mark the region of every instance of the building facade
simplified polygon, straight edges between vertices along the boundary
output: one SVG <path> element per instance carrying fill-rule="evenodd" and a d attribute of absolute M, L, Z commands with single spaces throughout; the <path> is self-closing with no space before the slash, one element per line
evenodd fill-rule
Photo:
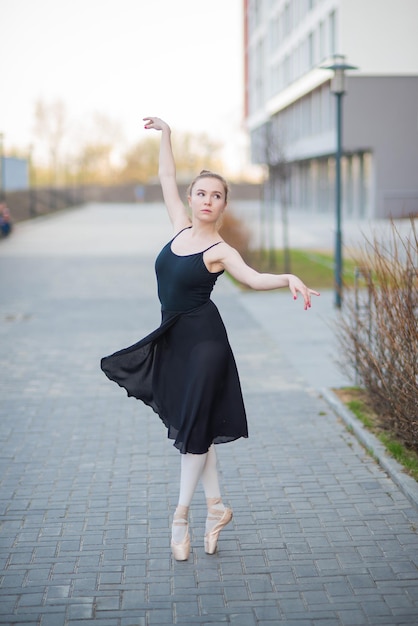
<path fill-rule="evenodd" d="M 245 74 L 245 119 L 251 142 L 251 156 L 253 163 L 267 164 L 272 192 L 280 203 L 284 188 L 288 207 L 319 213 L 332 213 L 335 205 L 336 98 L 331 89 L 332 71 L 321 68 L 331 64 L 333 54 L 344 54 L 347 62 L 359 69 L 347 72 L 342 121 L 342 214 L 356 218 L 373 218 L 400 217 L 418 213 L 418 38 L 416 32 L 418 21 L 418 0 L 244 0 Z M 275 187 L 282 188 L 276 196 Z"/>

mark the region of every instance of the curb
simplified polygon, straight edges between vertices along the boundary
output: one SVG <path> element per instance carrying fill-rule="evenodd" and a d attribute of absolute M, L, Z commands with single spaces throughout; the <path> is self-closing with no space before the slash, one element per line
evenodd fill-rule
<path fill-rule="evenodd" d="M 379 464 L 388 474 L 395 483 L 414 506 L 418 508 L 418 483 L 410 476 L 406 474 L 402 466 L 393 457 L 389 456 L 383 444 L 371 433 L 362 424 L 347 408 L 331 390 L 325 388 L 320 390 L 320 394 L 326 401 L 335 414 L 342 419 L 345 423 L 349 427 L 360 442 L 374 457 Z"/>

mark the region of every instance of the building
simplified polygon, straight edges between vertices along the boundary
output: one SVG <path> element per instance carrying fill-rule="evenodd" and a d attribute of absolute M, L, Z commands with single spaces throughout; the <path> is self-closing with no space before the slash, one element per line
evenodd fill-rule
<path fill-rule="evenodd" d="M 336 99 L 330 88 L 332 71 L 321 69 L 336 54 L 345 54 L 346 62 L 359 68 L 347 73 L 346 92 L 343 101 L 342 215 L 358 218 L 400 217 L 418 213 L 418 0 L 244 0 L 245 74 L 245 120 L 251 138 L 251 161 L 268 165 L 271 187 L 285 187 L 288 207 L 331 214 L 335 205 Z"/>
<path fill-rule="evenodd" d="M 28 160 L 23 158 L 0 156 L 0 194 L 4 194 L 6 192 L 28 189 L 29 185 L 29 167 Z"/>

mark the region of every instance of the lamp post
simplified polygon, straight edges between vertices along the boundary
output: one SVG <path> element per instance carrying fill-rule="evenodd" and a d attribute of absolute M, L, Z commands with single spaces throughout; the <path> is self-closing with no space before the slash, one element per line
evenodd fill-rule
<path fill-rule="evenodd" d="M 342 248 L 341 189 L 341 167 L 342 145 L 342 98 L 345 92 L 345 71 L 359 68 L 346 64 L 344 55 L 334 54 L 332 65 L 320 66 L 324 69 L 335 71 L 331 83 L 331 90 L 336 97 L 336 133 L 337 141 L 335 157 L 336 165 L 336 229 L 335 252 L 334 268 L 335 274 L 335 306 L 340 310 L 342 303 L 342 277 L 343 271 Z"/>

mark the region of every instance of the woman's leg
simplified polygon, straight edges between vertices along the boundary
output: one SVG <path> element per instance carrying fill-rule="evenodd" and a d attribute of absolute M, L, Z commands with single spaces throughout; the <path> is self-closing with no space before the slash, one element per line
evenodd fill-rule
<path fill-rule="evenodd" d="M 201 478 L 205 493 L 208 510 L 208 514 L 206 519 L 205 536 L 205 551 L 211 555 L 216 551 L 219 534 L 223 527 L 231 521 L 232 517 L 232 511 L 224 506 L 222 502 L 219 484 L 217 465 L 217 457 L 214 444 L 212 445 L 207 454 L 207 458 Z"/>
<path fill-rule="evenodd" d="M 187 521 L 189 508 L 192 499 L 200 478 L 201 479 L 207 502 L 208 508 L 211 507 L 223 512 L 225 508 L 221 500 L 217 466 L 217 457 L 214 444 L 212 445 L 206 454 L 193 454 L 189 453 L 181 455 L 181 466 L 180 489 L 178 504 L 176 511 L 174 515 L 175 520 L 183 520 Z M 187 523 L 173 525 L 173 533 L 172 537 L 175 542 L 182 542 L 187 531 Z M 215 523 L 213 520 L 207 520 L 206 525 L 206 532 L 208 532 Z"/>
<path fill-rule="evenodd" d="M 178 543 L 184 540 L 188 529 L 187 522 L 189 507 L 198 483 L 205 466 L 208 454 L 195 454 L 187 453 L 181 455 L 181 466 L 180 489 L 178 504 L 174 517 L 174 521 L 178 523 L 173 523 L 172 532 L 172 538 L 174 542 Z M 180 520 L 184 520 L 184 523 L 180 523 Z"/>
<path fill-rule="evenodd" d="M 221 497 L 218 475 L 216 450 L 214 445 L 212 444 L 206 456 L 206 461 L 201 475 L 201 479 L 206 498 L 216 499 L 220 499 Z"/>
<path fill-rule="evenodd" d="M 208 508 L 215 509 L 221 513 L 226 509 L 222 502 L 218 474 L 216 450 L 214 444 L 208 450 L 206 461 L 201 477 L 201 479 L 205 494 Z M 206 532 L 210 531 L 216 522 L 209 515 L 206 521 Z"/>
<path fill-rule="evenodd" d="M 172 548 L 177 559 L 182 560 L 187 559 L 190 543 L 188 532 L 188 515 L 189 507 L 200 478 L 204 488 L 208 509 L 208 515 L 206 520 L 205 539 L 205 551 L 211 555 L 215 552 L 220 531 L 232 518 L 232 511 L 224 506 L 221 499 L 217 466 L 217 458 L 215 449 L 213 444 L 207 454 L 194 454 L 188 453 L 181 456 L 181 468 L 180 491 L 178 503 L 174 516 L 172 531 Z M 180 543 L 180 557 L 176 556 L 175 552 L 179 550 Z M 182 549 L 185 543 L 189 544 L 187 548 Z"/>
<path fill-rule="evenodd" d="M 204 469 L 202 473 L 201 479 L 205 494 L 208 510 L 211 509 L 211 513 L 206 520 L 206 533 L 210 532 L 217 522 L 216 516 L 217 516 L 218 511 L 221 516 L 225 510 L 225 507 L 222 501 L 219 483 L 216 450 L 213 444 L 209 449 Z"/>

